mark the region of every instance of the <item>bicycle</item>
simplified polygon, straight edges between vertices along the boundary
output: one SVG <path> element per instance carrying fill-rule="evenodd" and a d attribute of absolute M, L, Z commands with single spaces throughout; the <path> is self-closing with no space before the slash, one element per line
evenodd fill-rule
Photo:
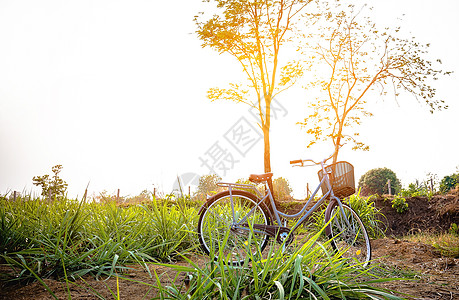
<path fill-rule="evenodd" d="M 213 251 L 215 259 L 220 255 L 228 258 L 230 263 L 235 265 L 244 263 L 249 251 L 254 255 L 262 252 L 267 245 L 270 238 L 274 238 L 276 242 L 286 247 L 293 241 L 295 230 L 303 223 L 329 198 L 329 202 L 325 212 L 325 232 L 334 251 L 339 252 L 342 256 L 356 258 L 360 265 L 367 266 L 371 258 L 371 246 L 367 231 L 363 223 L 355 211 L 348 205 L 343 203 L 340 199 L 352 195 L 355 191 L 353 167 L 350 163 L 343 161 L 328 165 L 325 164 L 333 155 L 319 162 L 310 159 L 289 161 L 294 166 L 306 167 L 321 165 L 321 169 L 318 173 L 320 182 L 318 186 L 299 212 L 292 214 L 280 212 L 276 207 L 272 191 L 267 183 L 271 181 L 273 173 L 267 173 L 259 175 L 250 175 L 249 180 L 257 184 L 263 183 L 265 187 L 265 196 L 253 185 L 221 182 L 217 184 L 228 189 L 209 198 L 199 211 L 198 234 L 201 247 L 205 253 L 209 255 Z M 309 210 L 307 208 L 313 201 L 320 188 L 323 195 Z M 286 220 L 301 217 L 291 229 L 287 227 Z"/>

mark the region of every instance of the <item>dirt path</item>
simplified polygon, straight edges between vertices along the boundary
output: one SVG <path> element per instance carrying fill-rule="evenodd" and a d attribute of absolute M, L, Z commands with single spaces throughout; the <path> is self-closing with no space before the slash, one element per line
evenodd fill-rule
<path fill-rule="evenodd" d="M 393 277 L 403 276 L 412 278 L 412 280 L 399 281 L 389 282 L 381 285 L 382 287 L 412 295 L 409 299 L 452 299 L 459 300 L 459 259 L 441 257 L 437 250 L 432 246 L 408 241 L 390 238 L 385 238 L 373 241 L 373 255 L 378 258 L 378 261 L 384 269 L 393 269 L 394 273 Z"/>

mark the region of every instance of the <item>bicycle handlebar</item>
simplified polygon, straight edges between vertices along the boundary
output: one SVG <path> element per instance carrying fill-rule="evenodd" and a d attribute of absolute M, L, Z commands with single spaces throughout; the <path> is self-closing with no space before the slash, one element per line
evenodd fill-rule
<path fill-rule="evenodd" d="M 290 161 L 290 164 L 294 165 L 298 165 L 302 167 L 309 166 L 317 165 L 321 163 L 322 162 L 315 162 L 314 160 L 310 159 L 299 159 L 301 160 L 296 160 Z M 313 164 L 309 165 L 305 165 L 306 162 L 310 162 Z M 323 162 L 327 161 L 329 158 L 323 161 Z"/>
<path fill-rule="evenodd" d="M 312 166 L 321 164 L 321 163 L 325 164 L 325 162 L 326 162 L 334 156 L 335 152 L 333 152 L 329 157 L 319 162 L 317 162 L 311 159 L 304 159 L 294 160 L 290 161 L 290 164 L 295 165 L 300 164 L 299 166 L 303 167 L 308 166 Z M 305 162 L 311 162 L 314 164 L 308 165 L 304 165 Z M 343 144 L 338 147 L 340 148 L 345 144 Z"/>
<path fill-rule="evenodd" d="M 291 163 L 289 164 L 294 164 L 303 163 L 303 160 L 294 160 L 289 162 Z"/>

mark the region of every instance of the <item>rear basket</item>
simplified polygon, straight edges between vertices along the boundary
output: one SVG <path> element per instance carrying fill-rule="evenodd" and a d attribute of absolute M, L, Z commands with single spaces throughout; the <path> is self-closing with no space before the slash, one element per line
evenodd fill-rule
<path fill-rule="evenodd" d="M 325 167 L 326 172 L 330 174 L 329 176 L 331 185 L 335 196 L 342 198 L 349 196 L 355 193 L 354 167 L 350 163 L 342 161 Z M 321 186 L 322 192 L 325 195 L 329 190 L 324 180 Z M 322 180 L 324 175 L 322 170 L 318 171 L 319 180 Z"/>

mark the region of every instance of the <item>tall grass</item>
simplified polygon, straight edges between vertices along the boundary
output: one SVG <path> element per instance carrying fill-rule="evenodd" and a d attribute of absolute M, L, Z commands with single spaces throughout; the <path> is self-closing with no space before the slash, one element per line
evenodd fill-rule
<path fill-rule="evenodd" d="M 114 275 L 118 280 L 130 264 L 141 264 L 149 272 L 148 264 L 152 262 L 188 273 L 187 283 L 178 282 L 179 275 L 169 286 L 163 286 L 156 270 L 151 276 L 156 279 L 157 299 L 392 299 L 401 299 L 383 290 L 375 288 L 371 284 L 389 280 L 376 277 L 372 271 L 377 265 L 372 265 L 370 269 L 361 269 L 333 252 L 327 252 L 329 240 L 323 244 L 318 240 L 324 227 L 307 241 L 301 241 L 290 247 L 288 253 L 282 251 L 283 247 L 270 247 L 262 259 L 257 259 L 251 252 L 242 266 L 233 266 L 228 262 L 229 258 L 219 254 L 215 261 L 213 252 L 204 267 L 200 266 L 185 255 L 194 249 L 196 238 L 193 232 L 196 226 L 197 208 L 182 204 L 156 201 L 122 208 L 113 203 L 95 203 L 66 199 L 56 202 L 49 202 L 39 199 L 10 201 L 4 197 L 0 197 L 0 263 L 9 265 L 12 271 L 8 274 L 10 280 L 39 280 L 52 296 L 56 297 L 43 280 L 50 277 L 64 279 L 67 283 L 70 298 L 70 281 L 88 274 L 105 277 Z M 187 260 L 190 266 L 181 266 L 169 263 L 178 256 Z M 119 298 L 120 292 L 118 283 L 115 290 L 111 291 L 113 298 Z M 89 286 L 94 293 L 101 296 Z"/>
<path fill-rule="evenodd" d="M 360 196 L 360 191 L 356 194 L 352 195 L 343 201 L 346 203 L 357 213 L 364 224 L 370 238 L 375 239 L 380 238 L 385 236 L 385 232 L 384 223 L 380 219 L 385 216 L 376 208 L 374 203 L 372 200 L 372 196 L 368 197 L 364 197 Z M 312 224 L 316 231 L 319 231 L 324 225 L 324 219 L 326 207 L 321 211 L 315 212 L 312 216 Z"/>
<path fill-rule="evenodd" d="M 297 244 L 295 250 L 289 253 L 282 252 L 282 247 L 271 248 L 264 259 L 259 260 L 254 257 L 248 257 L 242 266 L 233 266 L 224 256 L 218 255 L 217 261 L 212 260 L 214 256 L 212 252 L 210 261 L 203 267 L 188 259 L 190 267 L 162 264 L 181 272 L 187 272 L 186 283 L 174 282 L 168 286 L 163 287 L 157 277 L 157 286 L 159 290 L 158 299 L 316 299 L 402 299 L 383 289 L 375 288 L 373 284 L 391 280 L 372 276 L 372 268 L 378 268 L 375 264 L 369 269 L 364 269 L 349 263 L 349 259 L 342 258 L 339 254 L 327 252 L 327 245 L 319 242 L 320 231 L 310 239 Z"/>
<path fill-rule="evenodd" d="M 127 264 L 134 263 L 146 266 L 146 262 L 155 261 L 172 261 L 179 252 L 185 253 L 194 247 L 195 241 L 192 231 L 197 221 L 197 209 L 193 207 L 180 206 L 166 202 L 154 202 L 121 208 L 114 203 L 92 203 L 68 199 L 51 202 L 39 199 L 20 198 L 12 202 L 4 195 L 0 200 L 0 261 L 10 266 L 12 270 L 9 274 L 11 280 L 28 280 L 46 278 L 77 278 L 89 273 L 99 276 L 111 276 L 116 272 L 120 273 L 124 271 Z"/>

